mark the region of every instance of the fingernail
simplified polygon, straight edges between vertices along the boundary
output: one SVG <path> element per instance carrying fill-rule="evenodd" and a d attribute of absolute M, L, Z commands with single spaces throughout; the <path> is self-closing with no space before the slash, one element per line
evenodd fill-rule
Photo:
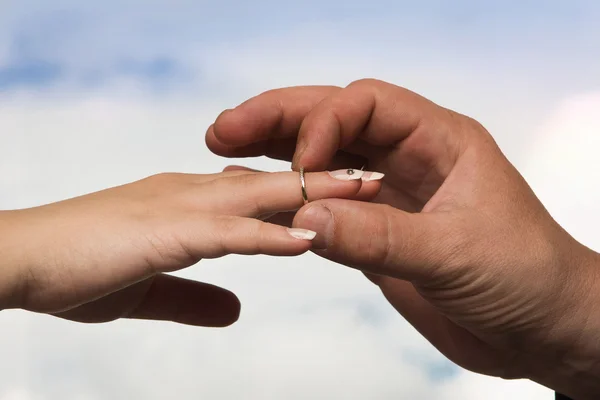
<path fill-rule="evenodd" d="M 384 174 L 377 172 L 366 171 L 354 169 L 346 169 L 344 170 L 338 170 L 330 172 L 329 173 L 333 178 L 346 181 L 362 179 L 364 181 L 370 181 L 379 180 L 383 178 Z"/>
<path fill-rule="evenodd" d="M 316 236 L 316 232 L 310 230 L 295 228 L 287 228 L 288 233 L 293 237 L 297 239 L 304 240 L 313 240 Z"/>
<path fill-rule="evenodd" d="M 383 173 L 366 171 L 362 177 L 361 179 L 364 181 L 371 181 L 380 180 L 385 176 Z"/>
<path fill-rule="evenodd" d="M 302 224 L 306 226 L 310 226 L 315 231 L 320 233 L 313 242 L 313 249 L 326 249 L 332 240 L 333 232 L 333 215 L 329 209 L 320 205 L 313 205 L 301 214 Z"/>
<path fill-rule="evenodd" d="M 361 179 L 365 172 L 365 171 L 353 169 L 345 169 L 343 170 L 339 170 L 328 172 L 330 176 L 334 178 L 335 179 L 346 181 L 357 180 Z"/>

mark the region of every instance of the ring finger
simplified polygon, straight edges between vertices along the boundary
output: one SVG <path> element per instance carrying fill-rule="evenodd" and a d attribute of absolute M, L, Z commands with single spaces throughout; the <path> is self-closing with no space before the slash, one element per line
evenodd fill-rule
<path fill-rule="evenodd" d="M 212 187 L 205 193 L 210 193 L 205 199 L 214 213 L 251 217 L 256 217 L 266 214 L 296 210 L 303 206 L 302 185 L 298 172 L 250 173 L 215 180 L 209 183 Z M 381 187 L 380 179 L 384 176 L 375 172 L 356 170 L 338 170 L 331 172 L 305 173 L 305 187 L 309 201 L 327 198 L 356 198 L 359 193 L 363 196 L 372 198 L 378 193 Z"/>

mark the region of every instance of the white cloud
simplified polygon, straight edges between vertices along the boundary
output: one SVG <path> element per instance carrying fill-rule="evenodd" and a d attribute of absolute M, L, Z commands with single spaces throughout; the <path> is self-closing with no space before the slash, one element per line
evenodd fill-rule
<path fill-rule="evenodd" d="M 503 400 L 507 399 L 548 400 L 553 398 L 553 394 L 544 387 L 533 385 L 529 382 L 525 380 L 509 381 L 503 381 L 489 378 L 484 376 L 468 374 L 462 374 L 455 380 L 440 386 L 436 395 L 426 398 L 447 400 L 458 399 L 472 399 Z"/>
<path fill-rule="evenodd" d="M 600 220 L 598 216 L 598 204 L 600 204 L 600 189 L 597 184 L 600 180 L 600 163 L 598 159 L 598 150 L 600 146 L 600 91 L 571 97 L 561 102 L 546 121 L 538 127 L 533 140 L 533 146 L 529 149 L 528 166 L 523 172 L 534 190 L 557 221 L 579 240 L 600 251 L 600 239 L 596 227 Z"/>

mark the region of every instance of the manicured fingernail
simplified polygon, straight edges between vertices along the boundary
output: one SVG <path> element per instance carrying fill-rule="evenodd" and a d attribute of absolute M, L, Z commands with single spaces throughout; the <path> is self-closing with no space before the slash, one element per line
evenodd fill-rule
<path fill-rule="evenodd" d="M 385 175 L 382 173 L 376 172 L 372 172 L 366 171 L 362 177 L 361 179 L 364 181 L 370 181 L 381 180 Z"/>
<path fill-rule="evenodd" d="M 316 232 L 310 230 L 295 228 L 287 228 L 288 233 L 293 237 L 297 239 L 304 240 L 313 240 L 316 236 Z"/>
<path fill-rule="evenodd" d="M 358 180 L 361 179 L 365 172 L 365 171 L 354 169 L 346 169 L 342 170 L 339 170 L 328 172 L 330 176 L 336 179 L 346 181 L 354 180 Z"/>
<path fill-rule="evenodd" d="M 346 169 L 344 170 L 338 170 L 330 172 L 329 173 L 333 178 L 346 181 L 362 179 L 364 181 L 370 181 L 379 180 L 383 178 L 384 174 L 377 172 L 366 171 L 354 169 Z"/>

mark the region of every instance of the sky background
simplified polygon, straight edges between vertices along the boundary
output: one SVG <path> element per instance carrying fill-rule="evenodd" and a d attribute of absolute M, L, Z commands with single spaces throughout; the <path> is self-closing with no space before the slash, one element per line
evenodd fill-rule
<path fill-rule="evenodd" d="M 596 1 L 353 1 L 254 2 L 230 1 L 82 1 L 0 0 L 0 210 L 30 207 L 106 188 L 165 171 L 208 173 L 240 161 L 217 158 L 204 147 L 204 131 L 220 112 L 270 88 L 304 84 L 346 84 L 363 77 L 379 78 L 414 90 L 445 106 L 477 118 L 490 130 L 507 156 L 518 167 L 557 220 L 586 245 L 600 250 L 600 237 L 597 233 L 600 169 L 596 154 L 600 146 L 600 3 Z M 184 399 L 488 399 L 539 400 L 552 398 L 552 392 L 527 381 L 506 382 L 465 372 L 448 362 L 391 309 L 374 286 L 359 273 L 309 255 L 293 259 L 233 256 L 203 262 L 178 274 L 221 285 L 237 293 L 243 302 L 241 320 L 231 328 L 214 330 L 140 321 L 121 321 L 103 325 L 83 325 L 17 311 L 0 311 L 0 400 Z M 287 164 L 260 158 L 241 161 L 248 166 L 272 171 L 288 169 Z"/>

